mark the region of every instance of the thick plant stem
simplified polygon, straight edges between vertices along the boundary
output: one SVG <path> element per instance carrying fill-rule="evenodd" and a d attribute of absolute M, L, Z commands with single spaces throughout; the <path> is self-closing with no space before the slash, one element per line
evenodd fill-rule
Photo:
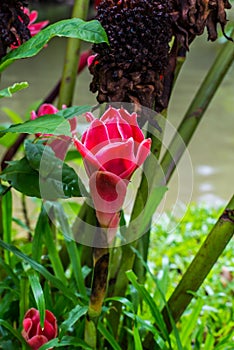
<path fill-rule="evenodd" d="M 96 329 L 99 317 L 101 313 L 102 309 L 103 301 L 105 297 L 106 293 L 108 276 L 109 256 L 109 248 L 94 248 L 93 253 L 93 263 L 94 267 L 93 276 L 92 286 L 90 299 L 88 312 L 85 323 L 85 340 L 92 349 L 96 349 Z"/>
<path fill-rule="evenodd" d="M 211 231 L 183 276 L 180 282 L 169 299 L 168 304 L 174 321 L 177 322 L 187 307 L 193 297 L 193 293 L 197 291 L 216 262 L 219 257 L 222 253 L 234 234 L 234 196 L 233 196 L 223 213 Z M 165 306 L 162 312 L 168 331 L 171 332 L 172 328 L 168 313 Z"/>
<path fill-rule="evenodd" d="M 58 108 L 61 109 L 64 103 L 67 107 L 72 105 L 73 96 L 75 87 L 77 68 L 78 66 L 81 41 L 78 39 L 69 38 L 67 44 L 64 66 L 61 83 L 59 94 Z M 86 19 L 89 6 L 89 0 L 75 0 L 72 14 L 72 18 L 77 17 L 82 19 Z"/>
<path fill-rule="evenodd" d="M 216 92 L 226 74 L 234 59 L 234 47 L 233 42 L 228 41 L 223 47 L 205 78 L 202 84 L 194 98 L 179 127 L 170 145 L 161 162 L 161 166 L 165 176 L 167 184 L 174 170 L 192 137 L 205 112 Z M 180 141 L 182 137 L 183 142 Z M 234 34 L 233 30 L 232 37 Z"/>

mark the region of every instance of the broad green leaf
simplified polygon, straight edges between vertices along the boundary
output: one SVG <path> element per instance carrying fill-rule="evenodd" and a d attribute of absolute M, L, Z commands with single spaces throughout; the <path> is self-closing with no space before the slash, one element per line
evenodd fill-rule
<path fill-rule="evenodd" d="M 11 86 L 4 89 L 0 90 L 0 98 L 7 97 L 12 97 L 12 93 L 13 94 L 19 91 L 28 87 L 28 83 L 26 82 L 22 82 L 20 83 L 16 83 Z"/>
<path fill-rule="evenodd" d="M 91 110 L 93 106 L 85 105 L 82 106 L 74 106 L 63 109 L 59 111 L 55 114 L 46 114 L 34 120 L 28 120 L 24 122 L 12 125 L 6 129 L 0 130 L 0 137 L 4 136 L 7 133 L 21 133 L 36 134 L 38 133 L 43 134 L 56 135 L 71 136 L 70 124 L 66 121 L 74 117 L 77 117 Z"/>
<path fill-rule="evenodd" d="M 0 177 L 4 180 L 9 182 L 16 190 L 29 196 L 52 200 L 59 198 L 81 197 L 85 192 L 84 186 L 74 170 L 60 159 L 56 157 L 51 147 L 42 145 L 41 143 L 34 144 L 26 139 L 25 145 L 26 157 L 18 161 L 10 162 L 7 168 L 1 173 Z"/>
<path fill-rule="evenodd" d="M 12 125 L 8 128 L 0 131 L 0 137 L 4 136 L 7 133 L 21 133 L 34 134 L 38 133 L 47 134 L 58 135 L 71 136 L 70 126 L 69 122 L 62 117 L 55 114 L 50 114 L 52 115 L 44 115 L 34 120 L 29 120 L 23 123 L 16 124 Z"/>
<path fill-rule="evenodd" d="M 83 114 L 92 110 L 92 106 L 88 105 L 84 105 L 82 106 L 74 106 L 66 108 L 65 108 L 61 110 L 56 113 L 57 116 L 60 116 L 66 119 L 70 119 L 76 116 L 78 117 L 79 116 Z"/>
<path fill-rule="evenodd" d="M 31 168 L 27 159 L 23 158 L 22 160 L 10 162 L 8 167 L 4 169 L 0 176 L 3 180 L 8 181 L 11 185 L 13 187 L 20 192 L 28 196 L 36 197 L 40 198 L 41 196 L 39 185 L 39 179 L 38 172 Z"/>
<path fill-rule="evenodd" d="M 2 138 L 0 134 L 0 145 L 2 145 L 2 146 L 7 148 L 7 149 L 13 145 L 16 140 L 18 136 L 17 134 L 7 133 L 9 134 L 5 134 Z M 3 124 L 1 125 L 0 126 L 0 130 L 5 130 L 8 126 L 9 125 L 5 125 Z"/>
<path fill-rule="evenodd" d="M 86 22 L 78 18 L 69 19 L 63 20 L 53 24 L 42 30 L 36 35 L 26 42 L 10 52 L 4 57 L 0 63 L 0 72 L 4 70 L 8 66 L 16 60 L 19 59 L 31 57 L 39 53 L 49 40 L 56 36 L 61 37 L 68 37 L 75 38 L 94 43 L 100 43 L 104 42 L 108 43 L 108 39 L 104 29 L 98 21 L 94 20 Z"/>
<path fill-rule="evenodd" d="M 42 328 L 44 328 L 45 312 L 45 301 L 43 292 L 38 275 L 33 271 L 31 270 L 27 272 L 27 273 L 33 293 L 37 306 L 40 316 L 40 324 Z"/>
<path fill-rule="evenodd" d="M 59 336 L 61 339 L 65 333 L 84 315 L 86 314 L 88 310 L 88 306 L 83 306 L 77 305 L 76 307 L 69 312 L 69 315 L 68 318 L 61 324 Z"/>
<path fill-rule="evenodd" d="M 76 304 L 78 303 L 77 296 L 71 292 L 70 288 L 66 287 L 61 281 L 54 276 L 43 266 L 31 258 L 20 251 L 19 249 L 12 245 L 7 244 L 1 240 L 0 241 L 0 246 L 4 249 L 6 249 L 22 260 L 26 263 L 27 263 L 35 270 L 39 273 L 53 285 L 63 293 L 63 295 L 71 300 Z"/>

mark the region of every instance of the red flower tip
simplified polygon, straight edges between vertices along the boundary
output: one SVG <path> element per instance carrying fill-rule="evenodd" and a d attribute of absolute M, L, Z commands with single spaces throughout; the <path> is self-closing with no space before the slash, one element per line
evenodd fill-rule
<path fill-rule="evenodd" d="M 30 308 L 26 313 L 24 317 L 22 335 L 32 350 L 38 350 L 42 345 L 46 343 L 50 340 L 56 338 L 57 334 L 57 322 L 56 318 L 50 310 L 46 310 L 45 315 L 44 328 L 42 329 L 40 325 L 40 318 L 39 311 L 34 308 Z"/>

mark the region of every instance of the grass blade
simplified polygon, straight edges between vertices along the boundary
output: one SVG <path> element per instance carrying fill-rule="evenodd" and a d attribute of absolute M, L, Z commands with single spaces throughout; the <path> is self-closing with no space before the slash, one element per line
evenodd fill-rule
<path fill-rule="evenodd" d="M 43 292 L 39 279 L 38 275 L 33 271 L 31 270 L 32 271 L 28 271 L 27 273 L 33 293 L 37 306 L 40 316 L 40 324 L 42 328 L 44 328 L 45 312 L 45 301 Z"/>
<path fill-rule="evenodd" d="M 0 246 L 5 249 L 6 249 L 11 252 L 19 258 L 30 265 L 31 267 L 42 275 L 49 281 L 58 289 L 68 298 L 74 302 L 76 305 L 77 303 L 77 296 L 57 278 L 50 273 L 47 269 L 37 262 L 31 258 L 20 251 L 19 249 L 12 245 L 7 244 L 1 240 L 0 241 Z"/>
<path fill-rule="evenodd" d="M 113 350 L 122 350 L 121 348 L 111 333 L 107 330 L 103 324 L 99 320 L 98 327 L 98 331 L 101 333 L 111 346 Z"/>

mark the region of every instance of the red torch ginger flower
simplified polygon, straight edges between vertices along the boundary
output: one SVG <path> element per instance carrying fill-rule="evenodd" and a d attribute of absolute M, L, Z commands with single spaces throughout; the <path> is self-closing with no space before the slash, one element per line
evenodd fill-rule
<path fill-rule="evenodd" d="M 142 165 L 149 154 L 151 143 L 151 139 L 145 139 L 144 136 L 137 123 L 137 113 L 130 114 L 123 108 L 117 109 L 110 107 L 100 119 L 96 119 L 90 112 L 86 114 L 87 120 L 91 122 L 89 127 L 82 137 L 81 141 L 74 137 L 74 144 L 84 159 L 84 163 L 89 179 L 90 190 L 99 223 L 103 227 L 113 228 L 118 226 L 119 218 L 119 212 L 123 204 L 126 194 L 127 186 L 132 175 L 137 168 Z"/>
<path fill-rule="evenodd" d="M 38 133 L 37 132 L 36 137 L 47 137 L 48 139 L 46 143 L 46 145 L 50 146 L 53 150 L 55 153 L 56 157 L 57 157 L 63 160 L 65 157 L 68 148 L 71 142 L 71 138 L 68 136 L 61 135 L 57 136 L 56 137 L 50 134 L 44 134 Z M 59 110 L 51 104 L 42 104 L 38 110 L 38 112 L 32 111 L 31 114 L 31 120 L 34 120 L 44 115 L 51 114 L 56 114 Z M 76 122 L 76 118 L 71 118 L 73 119 L 69 120 L 72 135 L 75 133 L 77 124 Z M 65 107 L 67 106 L 63 105 L 63 109 L 67 108 Z"/>
<path fill-rule="evenodd" d="M 46 343 L 50 340 L 56 338 L 57 334 L 57 322 L 56 318 L 53 313 L 47 310 L 46 311 L 45 315 L 44 328 L 42 329 L 40 325 L 40 318 L 39 311 L 34 308 L 30 308 L 26 313 L 24 317 L 23 324 L 23 328 L 22 335 L 32 350 L 38 350 L 42 345 Z"/>

